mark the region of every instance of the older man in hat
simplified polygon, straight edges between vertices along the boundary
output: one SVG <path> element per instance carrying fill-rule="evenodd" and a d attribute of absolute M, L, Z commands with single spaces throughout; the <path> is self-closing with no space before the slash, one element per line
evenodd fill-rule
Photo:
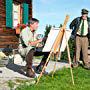
<path fill-rule="evenodd" d="M 73 63 L 73 67 L 78 67 L 79 64 L 80 54 L 81 49 L 82 51 L 83 58 L 84 66 L 86 69 L 90 69 L 90 60 L 88 58 L 88 41 L 90 37 L 90 18 L 88 16 L 88 12 L 90 12 L 86 9 L 82 9 L 81 13 L 81 17 L 78 17 L 73 20 L 70 25 L 70 29 L 74 30 L 72 32 L 72 36 L 75 37 L 75 58 Z"/>

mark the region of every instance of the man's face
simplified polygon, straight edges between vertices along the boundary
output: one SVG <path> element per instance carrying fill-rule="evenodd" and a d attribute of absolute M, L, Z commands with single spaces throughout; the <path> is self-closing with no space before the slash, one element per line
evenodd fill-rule
<path fill-rule="evenodd" d="M 33 31 L 37 30 L 39 25 L 39 23 L 37 22 L 34 23 L 30 25 L 32 27 Z"/>
<path fill-rule="evenodd" d="M 89 14 L 82 14 L 82 19 L 85 20 L 87 19 L 88 15 Z"/>

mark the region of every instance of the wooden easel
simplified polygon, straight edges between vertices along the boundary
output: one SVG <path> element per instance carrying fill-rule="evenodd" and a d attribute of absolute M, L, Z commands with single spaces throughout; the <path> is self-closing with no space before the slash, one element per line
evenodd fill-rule
<path fill-rule="evenodd" d="M 65 37 L 66 35 L 66 30 L 65 32 L 67 21 L 68 23 L 69 18 L 68 14 L 65 19 L 64 23 L 59 32 L 54 43 L 52 47 L 49 55 L 43 68 L 41 73 L 40 74 L 40 75 L 37 79 L 36 85 L 37 84 L 38 84 L 40 80 L 40 78 L 41 78 L 44 71 L 45 70 L 50 58 L 53 52 L 55 54 L 59 51 L 59 47 L 61 43 L 64 33 L 65 33 Z M 68 56 L 70 67 L 71 74 L 72 78 L 72 82 L 74 86 L 73 72 L 72 74 L 72 72 L 71 61 L 69 48 L 67 40 L 67 39 L 66 37 L 67 48 Z M 55 63 L 53 72 L 52 77 L 55 71 L 55 69 L 56 63 Z"/>

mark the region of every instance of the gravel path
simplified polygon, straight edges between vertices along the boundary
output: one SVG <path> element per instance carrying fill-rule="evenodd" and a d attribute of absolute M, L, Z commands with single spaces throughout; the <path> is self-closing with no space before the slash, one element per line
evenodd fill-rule
<path fill-rule="evenodd" d="M 8 82 L 10 83 L 12 81 L 15 85 L 16 83 L 16 87 L 18 82 L 15 82 L 18 80 L 20 84 L 20 81 L 24 80 L 31 81 L 31 83 L 35 83 L 34 79 L 30 78 L 26 76 L 25 75 L 25 71 L 23 69 L 25 68 L 26 62 L 22 60 L 20 56 L 18 55 L 16 55 L 14 59 L 14 64 L 12 63 L 8 64 L 7 67 L 0 67 L 0 90 L 10 90 L 9 86 L 7 85 L 9 85 Z M 56 69 L 60 69 L 64 67 L 69 67 L 69 64 L 64 62 L 57 62 L 56 65 Z M 50 61 L 46 69 L 46 71 L 50 73 L 52 70 L 53 72 L 53 68 L 55 63 L 54 61 Z M 39 64 L 40 60 L 36 59 L 32 60 L 34 61 L 33 64 L 34 62 L 33 66 L 35 66 Z"/>

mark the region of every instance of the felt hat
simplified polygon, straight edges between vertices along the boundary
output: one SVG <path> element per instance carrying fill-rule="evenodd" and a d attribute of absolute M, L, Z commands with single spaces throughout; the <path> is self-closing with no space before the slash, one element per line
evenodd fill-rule
<path fill-rule="evenodd" d="M 82 9 L 82 12 L 80 13 L 84 14 L 88 14 L 89 11 L 86 9 Z"/>

